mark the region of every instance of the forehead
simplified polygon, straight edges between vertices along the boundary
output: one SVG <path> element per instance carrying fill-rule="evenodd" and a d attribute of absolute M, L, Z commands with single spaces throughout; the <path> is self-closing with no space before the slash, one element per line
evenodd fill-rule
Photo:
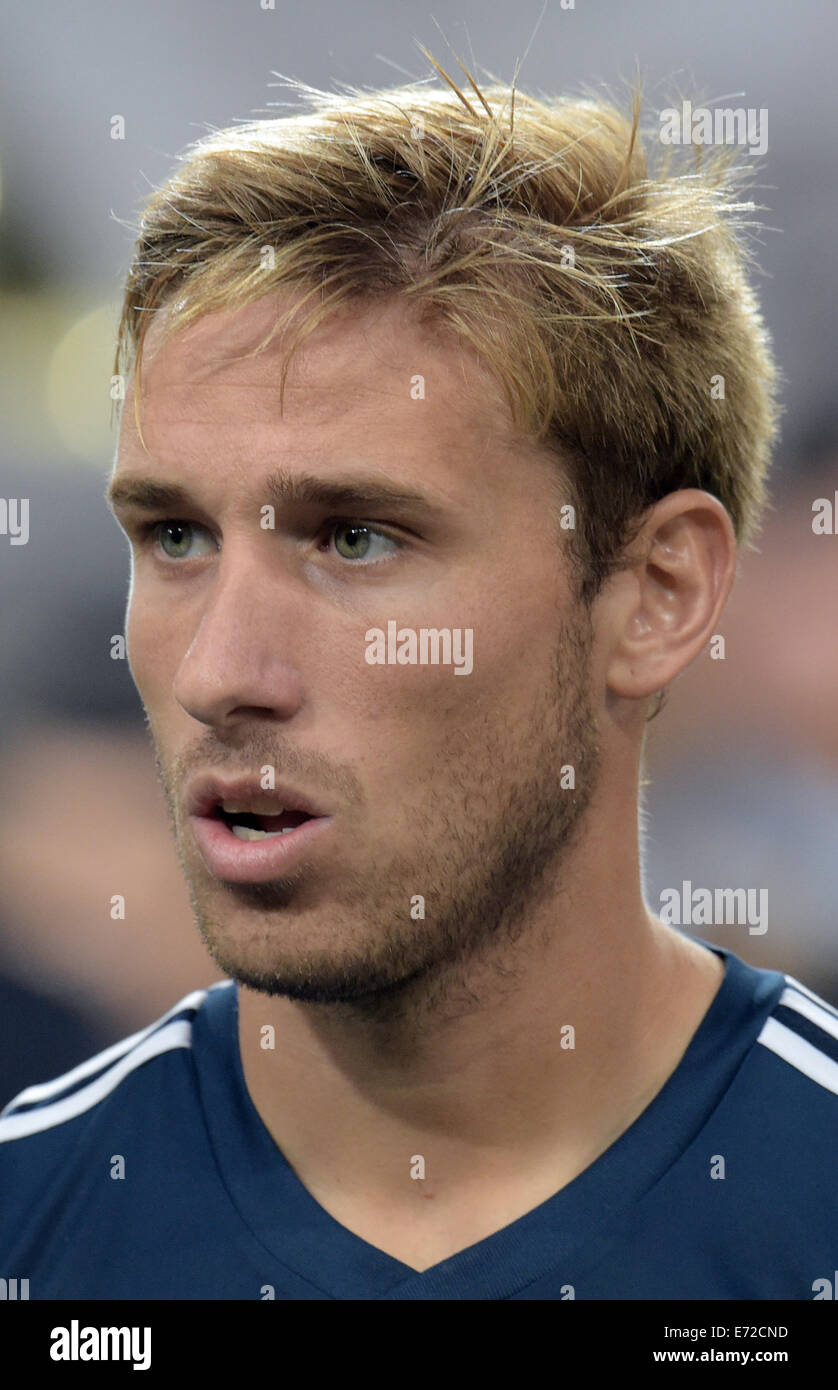
<path fill-rule="evenodd" d="M 291 359 L 282 403 L 280 399 L 281 368 L 290 333 L 283 329 L 263 348 L 281 313 L 294 312 L 297 300 L 273 296 L 232 311 L 207 315 L 164 340 L 158 323 L 149 331 L 143 361 L 140 415 L 143 438 L 152 456 L 187 459 L 196 448 L 206 458 L 207 447 L 231 457 L 243 451 L 270 452 L 279 444 L 301 443 L 315 453 L 318 443 L 331 449 L 336 441 L 363 440 L 368 449 L 437 448 L 477 457 L 492 449 L 520 448 L 501 387 L 472 351 L 422 326 L 409 303 L 397 298 L 373 305 L 356 303 L 323 321 L 299 346 Z M 134 429 L 133 381 L 123 414 L 119 456 L 143 451 Z"/>

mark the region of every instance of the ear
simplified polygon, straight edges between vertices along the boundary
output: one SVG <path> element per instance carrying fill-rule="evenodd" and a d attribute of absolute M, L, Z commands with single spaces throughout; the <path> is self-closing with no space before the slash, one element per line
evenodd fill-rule
<path fill-rule="evenodd" d="M 649 510 L 639 533 L 629 548 L 627 568 L 616 576 L 609 593 L 603 595 L 608 609 L 606 621 L 612 635 L 606 669 L 607 688 L 613 696 L 642 700 L 663 689 L 692 662 L 715 633 L 717 621 L 730 592 L 736 574 L 737 546 L 731 518 L 721 503 L 709 493 L 696 489 L 683 489 L 668 495 Z"/>

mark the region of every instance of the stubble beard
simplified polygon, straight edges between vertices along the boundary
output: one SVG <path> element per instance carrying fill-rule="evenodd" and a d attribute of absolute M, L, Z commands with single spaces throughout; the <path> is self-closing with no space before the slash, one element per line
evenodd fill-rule
<path fill-rule="evenodd" d="M 413 1023 L 460 1016 L 480 1003 L 475 990 L 476 967 L 490 971 L 495 987 L 515 988 L 515 948 L 523 941 L 527 952 L 540 949 L 532 921 L 539 906 L 561 890 L 562 864 L 580 834 L 597 779 L 600 757 L 587 683 L 592 637 L 589 611 L 581 606 L 564 625 L 556 648 L 555 679 L 524 728 L 514 729 L 502 724 L 452 733 L 434 757 L 434 766 L 446 768 L 446 780 L 405 788 L 413 836 L 411 852 L 385 855 L 385 846 L 370 846 L 368 866 L 341 877 L 340 897 L 324 906 L 338 940 L 351 941 L 351 949 L 314 952 L 305 950 L 305 929 L 296 930 L 297 900 L 307 887 L 305 869 L 266 885 L 213 885 L 185 851 L 173 790 L 178 781 L 166 770 L 155 743 L 156 761 L 199 931 L 219 970 L 251 990 L 325 1007 L 345 1018 L 388 1025 L 409 1017 Z M 228 922 L 244 910 L 259 924 L 260 947 L 257 953 Z M 265 738 L 260 738 L 250 765 L 274 762 L 280 779 L 288 760 L 267 754 Z M 561 767 L 573 767 L 575 787 L 562 787 Z M 419 894 L 424 900 L 424 919 L 410 916 Z M 220 891 L 230 912 L 214 907 Z M 351 786 L 354 775 L 345 771 L 342 784 Z"/>

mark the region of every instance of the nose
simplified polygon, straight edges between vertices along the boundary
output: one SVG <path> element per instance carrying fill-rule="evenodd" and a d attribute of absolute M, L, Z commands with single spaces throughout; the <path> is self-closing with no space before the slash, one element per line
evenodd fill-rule
<path fill-rule="evenodd" d="M 252 554 L 252 541 L 246 539 L 240 547 L 226 546 L 194 636 L 176 672 L 172 690 L 178 702 L 191 717 L 215 729 L 257 717 L 288 721 L 300 709 L 303 697 L 301 674 L 288 657 L 293 633 L 300 630 L 299 607 L 289 592 L 290 580 L 261 564 Z"/>

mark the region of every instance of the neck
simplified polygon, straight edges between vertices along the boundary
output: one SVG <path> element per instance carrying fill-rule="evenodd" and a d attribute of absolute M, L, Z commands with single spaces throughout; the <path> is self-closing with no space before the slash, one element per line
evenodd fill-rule
<path fill-rule="evenodd" d="M 589 836 L 561 870 L 561 879 L 521 925 L 515 943 L 462 966 L 458 978 L 447 980 L 435 1012 L 428 1008 L 429 995 L 403 998 L 400 1008 L 376 1019 L 342 1006 L 304 1004 L 240 989 L 240 1046 L 245 1077 L 252 1100 L 281 1150 L 312 1193 L 352 1189 L 358 1199 L 416 1202 L 405 1179 L 411 1159 L 424 1156 L 438 1194 L 493 1184 L 523 1164 L 533 1173 L 546 1164 L 555 1190 L 594 1160 L 640 1114 L 676 1066 L 720 984 L 724 972 L 719 958 L 662 925 L 643 904 L 636 848 L 617 853 L 607 825 L 595 839 Z M 275 1048 L 263 1051 L 260 1044 L 264 1024 L 274 1025 Z"/>

